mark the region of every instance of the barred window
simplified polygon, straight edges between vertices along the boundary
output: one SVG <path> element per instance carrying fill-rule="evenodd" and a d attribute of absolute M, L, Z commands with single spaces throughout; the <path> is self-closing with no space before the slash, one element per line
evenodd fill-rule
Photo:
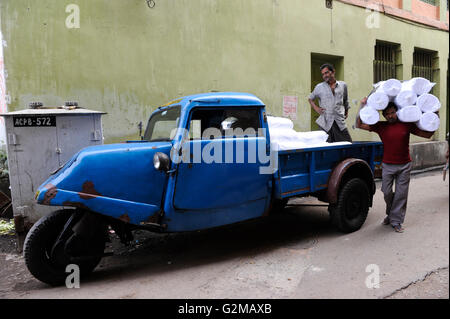
<path fill-rule="evenodd" d="M 422 77 L 427 79 L 433 82 L 433 53 L 425 50 L 416 49 L 413 54 L 413 58 L 412 77 Z"/>
<path fill-rule="evenodd" d="M 375 58 L 373 63 L 374 75 L 374 83 L 375 83 L 393 78 L 397 78 L 396 59 L 397 49 L 399 46 L 395 44 L 381 42 L 377 41 L 375 48 Z"/>
<path fill-rule="evenodd" d="M 412 77 L 422 77 L 434 82 L 439 83 L 439 65 L 438 52 L 419 48 L 415 48 L 413 55 Z M 430 93 L 439 95 L 439 85 L 435 85 Z"/>
<path fill-rule="evenodd" d="M 434 0 L 420 0 L 423 2 L 436 6 L 437 5 L 436 2 L 438 1 Z"/>

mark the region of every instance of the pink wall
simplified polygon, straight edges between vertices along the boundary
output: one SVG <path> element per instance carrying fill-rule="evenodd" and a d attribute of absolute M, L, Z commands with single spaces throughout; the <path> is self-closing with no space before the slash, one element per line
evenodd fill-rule
<path fill-rule="evenodd" d="M 393 8 L 400 8 L 401 10 L 402 6 L 402 0 L 383 0 L 383 2 L 385 6 L 389 6 Z M 380 2 L 382 1 L 377 1 Z"/>
<path fill-rule="evenodd" d="M 438 6 L 434 6 L 432 5 L 419 0 L 412 0 L 412 13 L 415 14 L 433 19 L 435 19 L 439 20 L 440 18 L 439 8 Z"/>
<path fill-rule="evenodd" d="M 372 5 L 376 4 L 375 9 L 390 15 L 396 16 L 419 23 L 432 26 L 444 30 L 448 31 L 449 27 L 448 10 L 447 13 L 447 17 L 446 21 L 440 21 L 440 10 L 439 6 L 434 6 L 419 0 L 412 0 L 411 5 L 411 11 L 403 10 L 403 0 L 335 0 L 337 1 L 356 6 L 367 8 Z"/>

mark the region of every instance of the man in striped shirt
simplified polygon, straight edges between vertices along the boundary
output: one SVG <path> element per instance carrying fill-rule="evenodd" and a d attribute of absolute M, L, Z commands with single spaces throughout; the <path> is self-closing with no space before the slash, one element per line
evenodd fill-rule
<path fill-rule="evenodd" d="M 348 111 L 349 107 L 347 86 L 345 82 L 336 80 L 335 75 L 335 70 L 333 65 L 326 63 L 319 68 L 324 81 L 318 84 L 310 95 L 308 100 L 313 110 L 317 112 L 320 116 L 316 121 L 320 128 L 326 132 L 329 136 L 327 142 L 335 142 L 344 141 L 353 142 L 347 128 L 345 121 L 348 116 Z M 314 101 L 318 97 L 320 107 L 316 105 Z"/>

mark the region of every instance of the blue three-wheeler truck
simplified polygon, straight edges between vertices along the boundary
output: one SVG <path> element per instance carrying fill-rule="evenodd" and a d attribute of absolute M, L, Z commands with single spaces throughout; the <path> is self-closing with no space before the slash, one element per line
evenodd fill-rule
<path fill-rule="evenodd" d="M 159 108 L 152 113 L 142 140 L 117 144 L 88 147 L 83 149 L 42 184 L 36 193 L 36 199 L 39 204 L 61 207 L 52 213 L 41 218 L 28 232 L 24 245 L 24 257 L 28 269 L 37 279 L 52 285 L 63 284 L 67 275 L 66 268 L 69 264 L 79 265 L 81 276 L 91 273 L 103 256 L 110 230 L 114 230 L 125 245 L 133 240 L 133 230 L 141 229 L 162 233 L 192 231 L 221 226 L 266 216 L 283 208 L 290 197 L 313 196 L 329 204 L 330 220 L 340 231 L 349 232 L 357 231 L 364 223 L 375 192 L 374 171 L 379 168 L 383 150 L 381 142 L 357 142 L 347 145 L 337 145 L 281 151 L 275 151 L 271 145 L 265 104 L 254 95 L 241 93 L 209 93 L 184 97 Z"/>

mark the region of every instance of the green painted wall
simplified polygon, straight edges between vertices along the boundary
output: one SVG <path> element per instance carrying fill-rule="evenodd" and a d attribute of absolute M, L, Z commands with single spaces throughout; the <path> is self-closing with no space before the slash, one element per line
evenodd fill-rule
<path fill-rule="evenodd" d="M 324 1 L 290 0 L 155 0 L 156 7 L 149 10 L 145 0 L 0 0 L 1 30 L 7 45 L 4 50 L 7 75 L 7 91 L 11 98 L 10 111 L 26 108 L 30 101 L 42 101 L 46 105 L 59 105 L 68 100 L 77 100 L 83 107 L 108 112 L 103 118 L 106 143 L 137 137 L 137 122 L 146 121 L 153 108 L 179 96 L 214 90 L 250 92 L 260 97 L 267 105 L 272 114 L 282 115 L 282 99 L 285 94 L 299 96 L 296 130 L 309 131 L 311 126 L 311 112 L 307 97 L 311 90 L 311 53 L 320 53 L 344 57 L 343 79 L 348 84 L 350 101 L 357 101 L 370 92 L 373 76 L 374 45 L 377 39 L 401 44 L 403 80 L 410 78 L 413 50 L 417 47 L 438 51 L 440 100 L 445 102 L 449 33 L 403 22 L 383 15 L 379 15 L 380 28 L 367 28 L 366 23 L 373 13 L 364 9 L 334 1 L 334 10 L 325 9 Z M 377 140 L 377 135 L 351 129 L 358 107 L 353 102 L 347 122 L 354 140 Z M 66 6 L 73 3 L 80 7 L 80 29 L 67 29 L 65 22 L 70 13 L 65 12 Z M 446 111 L 444 106 L 440 112 L 443 124 L 437 136 L 440 140 L 444 140 Z"/>

